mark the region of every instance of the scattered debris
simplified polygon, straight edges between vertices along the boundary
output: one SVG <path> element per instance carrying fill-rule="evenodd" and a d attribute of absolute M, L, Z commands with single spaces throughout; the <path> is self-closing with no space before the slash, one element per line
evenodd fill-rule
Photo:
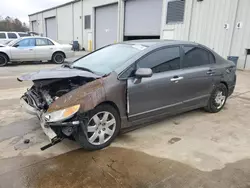
<path fill-rule="evenodd" d="M 176 125 L 179 125 L 180 123 L 181 122 L 174 121 L 172 122 Z"/>
<path fill-rule="evenodd" d="M 182 138 L 175 137 L 173 138 L 171 138 L 168 142 L 169 144 L 173 144 L 180 141 L 181 139 Z"/>
<path fill-rule="evenodd" d="M 30 139 L 25 139 L 24 142 L 24 144 L 29 144 L 30 143 Z"/>

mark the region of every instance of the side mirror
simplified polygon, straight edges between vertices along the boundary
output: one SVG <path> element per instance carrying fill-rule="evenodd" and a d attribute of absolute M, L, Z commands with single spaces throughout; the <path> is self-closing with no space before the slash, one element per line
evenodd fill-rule
<path fill-rule="evenodd" d="M 153 73 L 152 69 L 148 68 L 141 68 L 137 69 L 137 71 L 135 72 L 135 76 L 138 78 L 144 78 L 142 77 L 146 78 L 150 77 L 154 74 Z"/>
<path fill-rule="evenodd" d="M 15 45 L 12 46 L 15 47 L 17 47 L 15 48 L 19 47 L 19 44 L 15 44 Z"/>

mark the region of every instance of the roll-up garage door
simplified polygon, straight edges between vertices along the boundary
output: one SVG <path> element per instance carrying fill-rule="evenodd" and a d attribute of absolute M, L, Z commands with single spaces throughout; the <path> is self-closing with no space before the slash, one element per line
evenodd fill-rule
<path fill-rule="evenodd" d="M 128 0 L 126 1 L 125 2 L 125 31 L 124 35 L 127 36 L 160 36 L 161 24 L 162 11 L 162 7 L 163 1 L 161 0 Z"/>
<path fill-rule="evenodd" d="M 56 18 L 54 17 L 50 17 L 52 18 L 47 18 L 45 19 L 46 23 L 46 36 L 54 40 L 57 40 L 57 31 Z"/>
<path fill-rule="evenodd" d="M 118 12 L 118 4 L 113 4 L 109 5 L 100 7 L 97 7 L 95 11 L 95 25 L 96 29 L 95 38 L 95 48 L 97 49 L 109 44 L 115 43 L 117 40 Z"/>

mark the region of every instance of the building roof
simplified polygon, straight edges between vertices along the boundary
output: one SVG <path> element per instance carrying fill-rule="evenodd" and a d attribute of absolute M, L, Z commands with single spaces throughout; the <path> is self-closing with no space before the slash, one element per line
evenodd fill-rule
<path fill-rule="evenodd" d="M 61 7 L 71 4 L 77 2 L 82 1 L 80 0 L 75 0 L 68 2 L 60 5 L 49 8 L 41 11 L 30 14 L 27 16 L 32 16 L 36 14 L 42 13 L 48 11 Z"/>

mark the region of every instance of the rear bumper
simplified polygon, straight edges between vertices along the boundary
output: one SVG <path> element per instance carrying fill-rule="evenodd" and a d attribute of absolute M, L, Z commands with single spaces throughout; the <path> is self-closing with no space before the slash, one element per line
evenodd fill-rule
<path fill-rule="evenodd" d="M 40 120 L 40 124 L 44 132 L 52 143 L 59 138 L 58 137 L 58 136 L 51 128 L 46 122 L 46 120 L 44 116 L 44 112 L 42 111 L 40 111 L 35 108 L 31 106 L 22 98 L 21 97 L 20 102 L 21 106 L 23 110 L 32 115 L 36 115 L 39 119 Z"/>

